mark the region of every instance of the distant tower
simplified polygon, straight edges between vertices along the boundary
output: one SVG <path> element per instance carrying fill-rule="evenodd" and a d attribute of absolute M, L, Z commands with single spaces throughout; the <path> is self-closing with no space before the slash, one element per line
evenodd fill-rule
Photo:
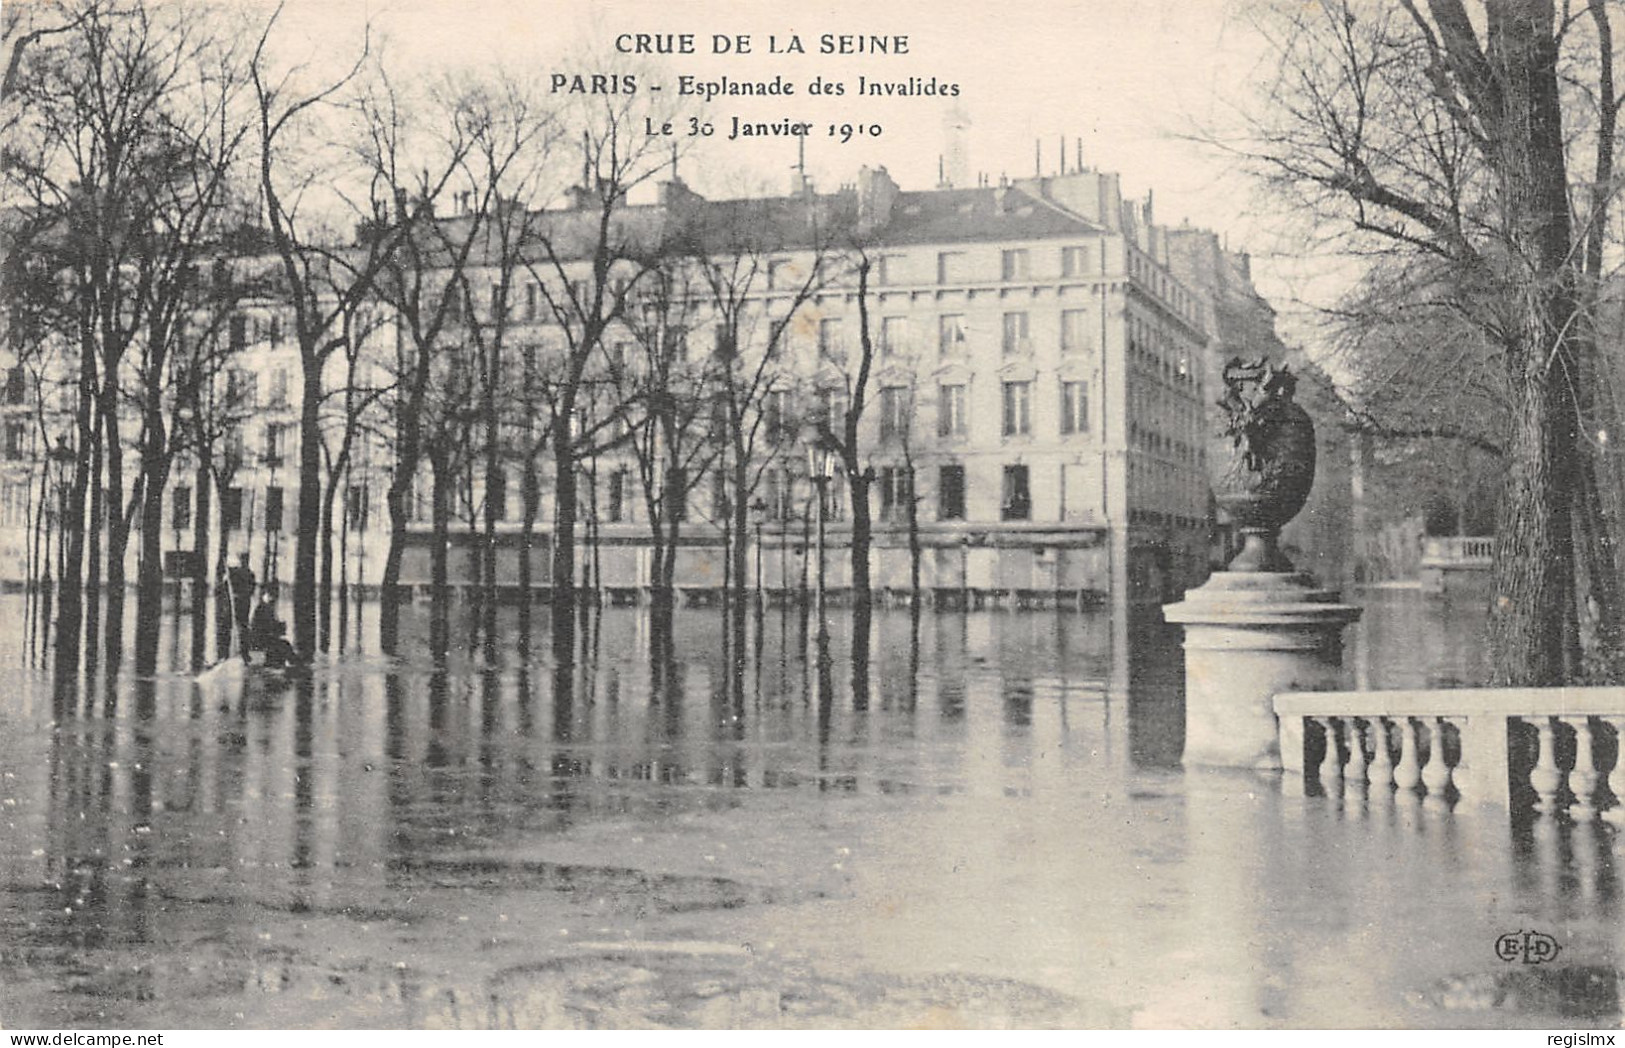
<path fill-rule="evenodd" d="M 944 145 L 942 168 L 942 180 L 944 187 L 964 187 L 970 185 L 970 175 L 968 134 L 971 124 L 970 118 L 961 105 L 957 103 L 945 113 L 943 125 Z"/>

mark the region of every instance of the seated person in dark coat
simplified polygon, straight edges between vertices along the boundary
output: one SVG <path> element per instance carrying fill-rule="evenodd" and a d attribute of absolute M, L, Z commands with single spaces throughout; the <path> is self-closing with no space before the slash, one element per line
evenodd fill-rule
<path fill-rule="evenodd" d="M 249 633 L 249 651 L 262 650 L 266 653 L 265 665 L 269 668 L 281 668 L 299 662 L 297 651 L 286 638 L 286 625 L 276 615 L 275 596 L 267 591 L 254 613 Z"/>

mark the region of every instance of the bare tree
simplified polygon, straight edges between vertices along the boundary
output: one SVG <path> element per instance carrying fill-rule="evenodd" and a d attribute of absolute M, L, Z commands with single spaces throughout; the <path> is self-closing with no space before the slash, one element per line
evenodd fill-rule
<path fill-rule="evenodd" d="M 746 199 L 706 208 L 703 228 L 692 230 L 690 247 L 699 253 L 706 283 L 707 301 L 717 331 L 715 397 L 722 427 L 730 502 L 729 526 L 735 634 L 742 633 L 747 566 L 749 514 L 764 475 L 781 462 L 793 432 L 782 403 L 769 408 L 769 398 L 788 385 L 784 346 L 808 302 L 829 278 L 832 226 L 810 197 L 784 199 Z"/>
<path fill-rule="evenodd" d="M 821 360 L 839 367 L 845 382 L 845 396 L 840 399 L 839 410 L 829 409 L 818 416 L 819 440 L 838 456 L 848 485 L 852 516 L 850 546 L 852 599 L 856 607 L 866 608 L 871 601 L 870 560 L 873 527 L 869 493 L 875 475 L 866 461 L 863 422 L 869 399 L 871 380 L 876 369 L 876 345 L 871 329 L 869 294 L 873 260 L 862 247 L 856 247 L 852 273 L 856 281 L 855 294 L 859 312 L 858 343 L 855 360 L 844 343 L 820 345 Z"/>
<path fill-rule="evenodd" d="M 1494 677 L 1500 683 L 1551 684 L 1581 675 L 1579 608 L 1596 608 L 1603 647 L 1617 648 L 1619 609 L 1614 542 L 1606 534 L 1598 492 L 1597 405 L 1584 394 L 1597 360 L 1589 300 L 1600 276 L 1601 237 L 1613 191 L 1613 127 L 1617 111 L 1609 8 L 1602 0 L 1559 16 L 1550 0 L 1488 0 L 1471 8 L 1459 0 L 1405 0 L 1398 6 L 1326 0 L 1306 8 L 1278 9 L 1270 29 L 1281 59 L 1250 147 L 1279 191 L 1293 194 L 1322 220 L 1320 231 L 1354 248 L 1447 266 L 1460 314 L 1479 329 L 1499 360 L 1507 390 L 1505 510 L 1498 531 L 1491 623 Z M 1568 173 L 1588 150 L 1591 167 L 1577 184 Z"/>
<path fill-rule="evenodd" d="M 82 586 L 98 580 L 99 512 L 85 525 L 85 491 L 93 488 L 93 510 L 107 491 L 105 651 L 109 673 L 117 669 L 122 649 L 126 551 L 134 521 L 143 523 L 138 601 L 137 672 L 150 673 L 156 665 L 161 569 L 158 525 L 173 452 L 167 426 L 170 359 L 193 305 L 200 265 L 231 192 L 231 175 L 246 132 L 237 100 L 243 86 L 242 63 L 229 41 L 210 32 L 195 8 L 178 4 L 158 10 L 124 0 L 85 0 L 59 7 L 64 21 L 11 58 L 22 72 L 11 87 L 25 114 L 13 141 L 26 144 L 8 153 L 7 174 L 35 208 L 55 215 L 53 235 L 75 303 L 79 359 L 78 462 L 66 512 L 74 535 L 62 583 L 58 653 L 59 679 L 66 679 L 79 659 L 78 615 L 85 606 L 87 627 L 94 628 L 96 598 L 82 605 Z M 126 408 L 141 422 L 133 444 L 141 463 L 133 486 L 125 490 Z M 84 577 L 87 530 L 92 553 L 88 579 Z"/>
<path fill-rule="evenodd" d="M 622 320 L 637 354 L 629 360 L 623 346 L 611 343 L 605 352 L 608 377 L 621 389 L 629 411 L 629 448 L 637 468 L 650 538 L 650 591 L 656 623 L 668 633 L 674 601 L 675 573 L 681 533 L 691 495 L 699 487 L 718 452 L 709 428 L 715 357 L 690 339 L 699 322 L 702 279 L 691 259 L 672 257 L 644 278 Z"/>
<path fill-rule="evenodd" d="M 655 137 L 644 134 L 641 113 L 625 99 L 606 96 L 595 101 L 581 133 L 581 184 L 574 189 L 570 207 L 548 213 L 534 231 L 535 261 L 526 266 L 562 342 L 549 366 L 551 379 L 545 387 L 550 400 L 552 429 L 548 445 L 553 459 L 554 515 L 552 579 L 554 653 L 561 659 L 573 658 L 576 587 L 575 571 L 578 468 L 593 451 L 599 434 L 579 428 L 578 405 L 585 399 L 588 364 L 601 352 L 605 336 L 624 314 L 628 297 L 658 257 L 661 232 L 658 212 L 630 207 L 627 195 L 659 174 L 664 157 Z"/>
<path fill-rule="evenodd" d="M 430 203 L 451 179 L 456 167 L 450 161 L 424 179 L 428 191 L 404 202 L 392 198 L 389 186 L 370 171 L 360 173 L 361 188 L 349 209 L 363 221 L 359 243 L 345 244 L 329 230 L 322 192 L 335 186 L 333 152 L 317 148 L 325 131 L 321 121 L 337 121 L 370 56 L 366 44 L 348 71 L 309 88 L 299 84 L 296 71 L 273 73 L 269 39 L 280 17 L 280 6 L 260 33 L 250 66 L 257 112 L 258 161 L 257 178 L 272 250 L 281 266 L 290 301 L 300 362 L 298 496 L 293 615 L 296 647 L 309 654 L 317 642 L 317 575 L 321 525 L 323 474 L 321 435 L 325 368 L 333 355 L 347 344 L 346 320 L 373 295 L 375 282 Z"/>

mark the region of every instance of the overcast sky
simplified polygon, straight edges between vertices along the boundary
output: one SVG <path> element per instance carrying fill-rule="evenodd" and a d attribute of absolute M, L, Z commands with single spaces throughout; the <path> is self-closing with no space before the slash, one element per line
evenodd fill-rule
<path fill-rule="evenodd" d="M 1187 219 L 1227 235 L 1232 246 L 1254 250 L 1263 289 L 1288 310 L 1290 268 L 1271 263 L 1274 216 L 1257 213 L 1258 199 L 1222 156 L 1187 139 L 1189 131 L 1223 124 L 1258 74 L 1265 50 L 1235 0 L 1034 0 L 1016 5 L 964 0 L 755 0 L 748 4 L 692 0 L 288 0 L 283 45 L 336 48 L 356 39 L 368 17 L 384 36 L 394 69 L 502 63 L 548 74 L 615 74 L 643 68 L 613 47 L 620 34 L 693 34 L 696 53 L 662 58 L 664 73 L 639 73 L 641 96 L 678 114 L 711 115 L 718 132 L 682 166 L 685 179 L 699 191 L 721 196 L 749 182 L 785 189 L 798 154 L 796 137 L 726 142 L 730 119 L 808 121 L 807 168 L 822 188 L 853 180 L 859 166 L 883 164 L 906 190 L 934 186 L 953 107 L 969 122 L 963 138 L 970 176 L 1032 175 L 1038 143 L 1044 173 L 1055 171 L 1063 138 L 1070 168 L 1080 140 L 1084 165 L 1121 173 L 1125 194 L 1140 198 L 1154 190 L 1157 220 L 1173 225 Z M 675 96 L 680 75 L 762 81 L 781 76 L 797 89 L 793 99 L 717 100 L 708 109 Z M 907 55 L 830 56 L 817 53 L 823 34 L 907 36 Z M 855 98 L 858 75 L 882 81 L 958 84 L 958 97 Z M 881 124 L 883 134 L 840 143 L 826 134 L 829 123 Z M 712 37 L 750 35 L 752 54 L 714 55 Z M 841 98 L 809 96 L 806 85 L 816 76 L 846 84 Z M 784 45 L 797 34 L 807 53 L 768 54 L 770 34 Z"/>

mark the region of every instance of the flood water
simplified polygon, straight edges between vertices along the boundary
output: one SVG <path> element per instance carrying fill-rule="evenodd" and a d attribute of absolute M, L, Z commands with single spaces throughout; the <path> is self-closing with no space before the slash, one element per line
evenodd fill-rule
<path fill-rule="evenodd" d="M 518 642 L 513 609 L 505 609 L 500 644 L 434 663 L 355 654 L 290 684 L 205 692 L 182 671 L 86 698 L 58 698 L 21 649 L 0 654 L 0 1020 L 6 1027 L 1287 1026 L 1565 1026 L 1620 1020 L 1617 973 L 1624 948 L 1614 826 L 1421 811 L 1383 798 L 1313 797 L 1282 777 L 1182 770 L 1179 642 L 1155 621 L 1127 623 L 1103 611 L 877 612 L 867 673 L 852 664 L 848 612 L 832 608 L 827 657 L 794 612 L 767 611 L 736 662 L 716 611 L 683 611 L 669 665 L 652 667 L 647 617 L 639 609 L 604 609 L 585 632 L 578 664 L 562 672 Z M 1347 654 L 1350 681 L 1373 687 L 1472 682 L 1482 670 L 1481 611 L 1408 592 L 1373 591 Z M 1496 959 L 1498 936 L 1537 929 L 1562 943 L 1561 962 L 1534 968 Z"/>

